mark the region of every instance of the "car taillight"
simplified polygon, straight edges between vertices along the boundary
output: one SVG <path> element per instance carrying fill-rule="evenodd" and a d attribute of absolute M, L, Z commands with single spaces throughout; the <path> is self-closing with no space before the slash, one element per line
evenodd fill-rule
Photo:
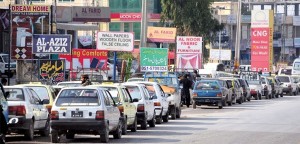
<path fill-rule="evenodd" d="M 98 120 L 104 120 L 104 111 L 96 111 L 96 115 L 95 119 Z"/>
<path fill-rule="evenodd" d="M 197 97 L 197 93 L 193 93 L 192 97 L 193 95 L 193 97 Z"/>
<path fill-rule="evenodd" d="M 217 96 L 218 97 L 222 97 L 222 93 L 218 93 Z"/>
<path fill-rule="evenodd" d="M 137 109 L 138 112 L 144 112 L 144 104 L 138 104 Z"/>
<path fill-rule="evenodd" d="M 26 111 L 25 106 L 10 106 L 8 107 L 9 113 L 10 115 L 23 116 L 27 115 L 26 114 Z"/>
<path fill-rule="evenodd" d="M 154 106 L 161 106 L 161 103 L 159 102 L 154 102 Z"/>
<path fill-rule="evenodd" d="M 118 108 L 121 114 L 122 113 L 124 112 L 124 108 L 123 105 L 119 105 L 121 106 L 118 106 Z"/>
<path fill-rule="evenodd" d="M 47 105 L 46 107 L 49 113 L 51 113 L 52 106 L 51 105 Z"/>
<path fill-rule="evenodd" d="M 59 119 L 59 115 L 58 111 L 51 111 L 51 117 L 50 115 L 51 119 L 52 120 L 58 120 Z"/>

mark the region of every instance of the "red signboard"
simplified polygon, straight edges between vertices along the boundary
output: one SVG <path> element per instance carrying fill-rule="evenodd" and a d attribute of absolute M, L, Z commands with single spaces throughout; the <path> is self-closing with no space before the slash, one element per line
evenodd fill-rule
<path fill-rule="evenodd" d="M 270 56 L 269 45 L 270 41 L 269 36 L 270 36 L 270 32 L 269 28 L 251 28 L 251 67 L 253 71 L 258 71 L 262 70 L 264 72 L 269 72 L 270 70 L 270 66 L 269 60 Z"/>
<path fill-rule="evenodd" d="M 69 54 L 60 54 L 59 57 L 61 59 L 66 59 L 66 69 L 71 69 L 69 68 L 73 67 L 73 69 L 82 68 L 106 68 L 106 64 L 108 57 L 107 51 L 102 50 L 90 49 L 73 49 L 72 52 L 72 56 Z"/>

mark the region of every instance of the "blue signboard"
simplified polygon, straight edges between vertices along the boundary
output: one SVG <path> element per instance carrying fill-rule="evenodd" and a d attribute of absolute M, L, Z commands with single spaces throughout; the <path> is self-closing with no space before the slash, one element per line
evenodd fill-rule
<path fill-rule="evenodd" d="M 37 54 L 70 54 L 71 52 L 71 35 L 60 35 L 54 34 L 50 35 L 43 34 L 39 35 L 33 35 L 33 38 L 32 43 L 33 41 L 32 49 L 32 53 Z"/>

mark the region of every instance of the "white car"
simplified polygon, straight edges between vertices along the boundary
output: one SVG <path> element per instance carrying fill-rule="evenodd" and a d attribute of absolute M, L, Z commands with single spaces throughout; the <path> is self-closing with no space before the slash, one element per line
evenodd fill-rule
<path fill-rule="evenodd" d="M 9 129 L 9 133 L 15 133 L 24 134 L 25 138 L 29 140 L 33 140 L 35 131 L 39 131 L 42 136 L 48 136 L 49 134 L 49 114 L 47 108 L 42 104 L 49 104 L 49 100 L 47 99 L 41 100 L 33 89 L 23 86 L 5 86 L 4 88 L 6 92 L 9 92 L 8 98 L 7 98 L 9 114 L 9 123 L 8 127 Z"/>
<path fill-rule="evenodd" d="M 298 91 L 297 93 L 297 82 L 295 82 L 291 76 L 287 75 L 279 75 L 275 77 L 278 80 L 282 83 L 283 83 L 282 85 L 283 89 L 283 92 L 292 96 L 293 94 L 296 95 L 297 95 Z"/>
<path fill-rule="evenodd" d="M 145 123 L 148 121 L 152 120 L 155 115 L 155 109 L 153 100 L 152 100 L 148 91 L 145 86 L 146 85 L 128 82 L 121 84 L 127 88 L 130 94 L 133 99 L 135 106 L 136 104 L 137 110 L 137 115 L 138 123 Z M 161 123 L 161 121 L 156 121 L 156 123 Z"/>
<path fill-rule="evenodd" d="M 257 99 L 261 100 L 261 97 L 263 88 L 260 80 L 256 80 L 252 79 L 253 80 L 247 80 L 248 83 L 250 88 L 250 92 L 251 96 L 252 96 L 256 99 L 254 100 L 259 100 Z"/>
<path fill-rule="evenodd" d="M 116 104 L 108 90 L 102 88 L 94 87 L 74 87 L 72 88 L 63 88 L 58 95 L 53 105 L 51 112 L 51 119 L 50 123 L 51 127 L 51 139 L 52 143 L 59 143 L 61 134 L 65 134 L 67 139 L 74 139 L 75 134 L 87 134 L 100 135 L 100 142 L 109 142 L 109 134 L 113 134 L 114 139 L 120 139 L 122 135 L 122 123 L 124 119 L 121 115 L 119 110 Z"/>
<path fill-rule="evenodd" d="M 267 97 L 265 98 L 267 99 L 271 99 L 272 97 L 273 92 L 272 94 L 272 88 L 270 83 L 267 78 L 268 77 L 262 76 L 261 75 L 260 81 L 261 79 L 261 84 L 263 89 L 262 90 L 262 95 Z"/>
<path fill-rule="evenodd" d="M 134 82 L 137 83 L 144 84 L 149 92 L 151 98 L 153 99 L 155 108 L 156 120 L 159 124 L 159 121 L 163 120 L 164 122 L 168 122 L 169 111 L 168 113 L 169 105 L 167 100 L 167 96 L 164 92 L 160 85 L 156 82 L 150 82 L 145 81 L 141 82 Z"/>

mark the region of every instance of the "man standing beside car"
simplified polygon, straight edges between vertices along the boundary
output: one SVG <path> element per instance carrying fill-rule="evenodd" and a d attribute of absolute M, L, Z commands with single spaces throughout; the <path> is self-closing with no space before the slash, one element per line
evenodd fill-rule
<path fill-rule="evenodd" d="M 183 88 L 181 90 L 181 98 L 184 105 L 185 103 L 188 108 L 190 104 L 190 90 L 192 87 L 192 81 L 188 79 L 188 75 L 186 74 L 185 74 L 183 79 L 182 79 L 178 82 L 183 85 Z"/>

